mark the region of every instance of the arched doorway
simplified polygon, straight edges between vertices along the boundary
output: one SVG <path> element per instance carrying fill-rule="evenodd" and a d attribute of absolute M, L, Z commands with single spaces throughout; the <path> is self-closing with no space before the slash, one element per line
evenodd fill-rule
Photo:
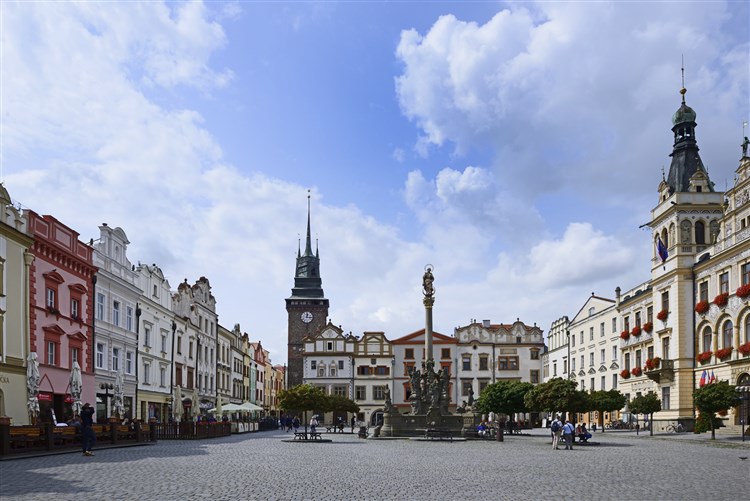
<path fill-rule="evenodd" d="M 740 403 L 735 414 L 735 422 L 734 424 L 741 427 L 743 433 L 746 433 L 744 427 L 750 424 L 750 374 L 744 373 L 737 377 L 736 387 L 740 396 Z"/>

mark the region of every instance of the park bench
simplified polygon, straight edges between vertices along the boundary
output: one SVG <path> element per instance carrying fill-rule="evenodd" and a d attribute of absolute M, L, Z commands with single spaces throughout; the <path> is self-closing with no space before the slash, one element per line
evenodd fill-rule
<path fill-rule="evenodd" d="M 41 431 L 39 427 L 33 426 L 12 426 L 10 430 L 11 447 L 19 448 L 22 447 L 33 447 L 41 445 L 42 443 Z"/>
<path fill-rule="evenodd" d="M 322 440 L 321 432 L 294 432 L 294 440 Z"/>
<path fill-rule="evenodd" d="M 425 438 L 430 439 L 437 439 L 442 440 L 447 439 L 451 441 L 453 437 L 452 433 L 448 430 L 434 429 L 425 429 Z"/>

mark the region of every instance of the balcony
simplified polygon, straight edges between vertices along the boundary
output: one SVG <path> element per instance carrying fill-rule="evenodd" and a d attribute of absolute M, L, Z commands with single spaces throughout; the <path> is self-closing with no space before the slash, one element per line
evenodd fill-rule
<path fill-rule="evenodd" d="M 674 360 L 660 360 L 658 367 L 653 367 L 655 368 L 645 370 L 644 374 L 650 379 L 657 383 L 673 381 L 674 375 Z"/>

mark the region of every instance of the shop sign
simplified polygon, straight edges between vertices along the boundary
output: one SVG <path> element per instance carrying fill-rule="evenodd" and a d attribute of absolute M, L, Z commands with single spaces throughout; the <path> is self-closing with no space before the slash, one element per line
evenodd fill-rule
<path fill-rule="evenodd" d="M 64 400 L 65 403 L 72 404 L 74 401 L 72 395 L 68 394 L 66 394 Z"/>
<path fill-rule="evenodd" d="M 49 393 L 39 393 L 38 396 L 38 400 L 41 401 L 52 401 L 53 399 L 53 395 Z"/>

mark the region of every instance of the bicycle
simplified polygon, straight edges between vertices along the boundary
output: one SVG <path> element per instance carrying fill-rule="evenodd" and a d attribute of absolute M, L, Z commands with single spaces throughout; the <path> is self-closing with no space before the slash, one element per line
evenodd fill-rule
<path fill-rule="evenodd" d="M 665 430 L 669 433 L 681 433 L 685 431 L 685 430 L 684 426 L 680 423 L 679 423 L 675 425 L 668 425 Z"/>

